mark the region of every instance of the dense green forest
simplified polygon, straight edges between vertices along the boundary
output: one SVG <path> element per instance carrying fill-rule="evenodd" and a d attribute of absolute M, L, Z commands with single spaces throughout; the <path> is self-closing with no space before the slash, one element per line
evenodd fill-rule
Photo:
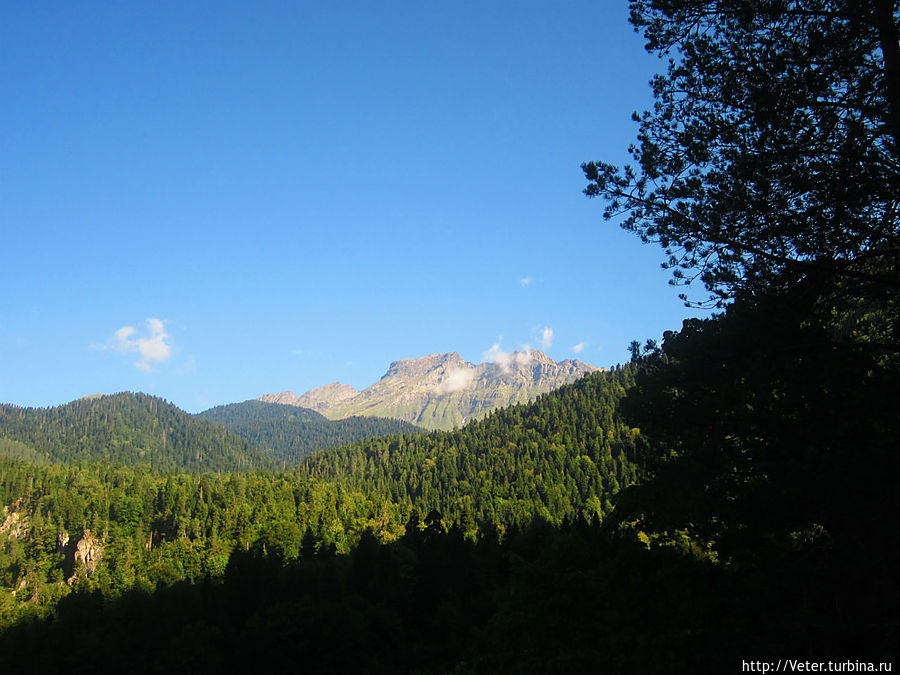
<path fill-rule="evenodd" d="M 290 467 L 306 456 L 317 450 L 380 436 L 421 433 L 421 429 L 404 421 L 382 418 L 356 416 L 338 420 L 330 420 L 315 411 L 295 406 L 252 400 L 215 407 L 200 413 L 195 417 L 222 425 L 255 446 L 266 449 L 276 461 L 280 461 L 283 467 Z"/>
<path fill-rule="evenodd" d="M 103 461 L 130 465 L 147 464 L 156 470 L 227 471 L 274 467 L 274 463 L 267 453 L 219 425 L 192 416 L 162 399 L 144 394 L 120 393 L 84 398 L 53 408 L 24 408 L 0 403 L 0 436 L 21 443 L 49 461 L 70 463 Z"/>
<path fill-rule="evenodd" d="M 337 556 L 301 547 L 300 560 L 289 562 L 253 549 L 232 554 L 222 577 L 161 586 L 153 593 L 134 589 L 112 599 L 97 591 L 74 593 L 61 601 L 54 621 L 21 622 L 0 635 L 0 669 L 38 673 L 68 672 L 88 663 L 97 674 L 129 671 L 210 673 L 236 669 L 254 672 L 348 672 L 371 673 L 520 672 L 565 673 L 595 672 L 598 662 L 609 672 L 672 673 L 702 664 L 706 673 L 719 658 L 693 651 L 690 633 L 706 629 L 726 635 L 709 591 L 725 586 L 713 567 L 700 566 L 675 549 L 648 550 L 636 540 L 617 540 L 582 519 L 554 527 L 540 522 L 499 539 L 489 528 L 472 538 L 432 513 L 417 527 L 409 526 L 401 539 L 386 545 L 365 532 L 350 554 Z"/>
<path fill-rule="evenodd" d="M 633 382 L 634 368 L 630 363 L 608 372 L 594 373 L 531 402 L 492 412 L 488 417 L 458 430 L 411 437 L 383 438 L 327 450 L 309 457 L 300 468 L 311 478 L 324 479 L 370 495 L 382 496 L 391 502 L 414 504 L 424 512 L 439 508 L 443 513 L 499 523 L 523 525 L 537 518 L 556 523 L 575 513 L 600 518 L 611 509 L 610 499 L 624 486 L 636 482 L 641 444 L 639 434 L 616 415 L 618 401 Z"/>
<path fill-rule="evenodd" d="M 48 608 L 77 584 L 111 595 L 132 587 L 153 588 L 178 581 L 220 576 L 232 550 L 264 550 L 288 562 L 298 558 L 304 535 L 321 547 L 346 553 L 367 529 L 386 542 L 401 536 L 411 515 L 439 511 L 471 538 L 486 528 L 501 533 L 539 518 L 555 524 L 580 515 L 598 523 L 611 508 L 610 499 L 638 475 L 634 459 L 637 434 L 615 420 L 615 408 L 633 374 L 630 365 L 606 373 L 598 373 L 529 403 L 502 410 L 459 431 L 388 437 L 319 453 L 294 472 L 162 473 L 149 467 L 86 463 L 73 466 L 32 464 L 24 461 L 0 460 L 0 503 L 7 505 L 0 531 L 0 586 L 17 599 L 6 607 L 12 618 L 32 606 Z M 81 539 L 97 542 L 103 558 L 89 573 L 75 563 L 76 546 Z"/>
<path fill-rule="evenodd" d="M 221 576 L 231 551 L 257 547 L 292 561 L 298 557 L 303 536 L 315 537 L 316 546 L 346 552 L 351 542 L 366 528 L 376 528 L 389 538 L 401 531 L 404 515 L 393 506 L 322 482 L 313 483 L 299 476 L 273 473 L 191 474 L 161 474 L 144 466 L 132 467 L 103 465 L 39 466 L 4 459 L 0 464 L 0 497 L 5 506 L 0 531 L 0 584 L 4 588 L 2 621 L 8 624 L 17 613 L 50 609 L 59 597 L 81 586 L 114 595 L 133 587 L 149 589 L 178 581 Z M 95 565 L 84 559 L 75 564 L 81 541 L 98 551 Z"/>
<path fill-rule="evenodd" d="M 288 469 L 316 450 L 385 435 L 422 433 L 422 429 L 398 420 L 358 417 L 332 421 L 311 410 L 256 401 L 220 406 L 193 416 L 162 399 L 144 394 L 120 393 L 83 398 L 57 407 L 35 409 L 0 404 L 0 457 L 20 458 L 35 462 L 80 463 L 107 462 L 129 465 L 145 464 L 160 471 L 246 471 L 262 469 Z"/>

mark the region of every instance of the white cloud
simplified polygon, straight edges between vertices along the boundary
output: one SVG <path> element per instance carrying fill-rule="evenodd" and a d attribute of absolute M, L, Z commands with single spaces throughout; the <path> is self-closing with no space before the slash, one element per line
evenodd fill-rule
<path fill-rule="evenodd" d="M 142 335 L 132 326 L 124 326 L 116 330 L 109 348 L 122 352 L 136 352 L 140 358 L 134 364 L 137 369 L 143 372 L 151 372 L 153 364 L 167 361 L 171 356 L 170 334 L 166 332 L 164 321 L 156 318 L 149 318 L 145 321 L 148 330 L 147 334 Z"/>
<path fill-rule="evenodd" d="M 521 279 L 520 280 L 520 285 L 523 287 L 527 287 L 533 283 L 533 279 L 531 276 L 527 276 Z"/>
<path fill-rule="evenodd" d="M 135 328 L 128 326 L 124 326 L 115 332 L 114 337 L 117 343 L 122 343 L 127 341 L 129 337 L 136 332 Z"/>
<path fill-rule="evenodd" d="M 447 373 L 442 380 L 436 387 L 436 392 L 441 394 L 446 393 L 450 393 L 464 389 L 470 386 L 473 382 L 475 373 L 474 369 L 468 368 L 457 368 Z"/>
<path fill-rule="evenodd" d="M 546 326 L 540 330 L 539 335 L 539 343 L 542 349 L 549 349 L 552 345 L 554 338 L 554 332 L 552 328 Z"/>
<path fill-rule="evenodd" d="M 488 350 L 483 353 L 482 358 L 484 362 L 494 362 L 500 367 L 503 372 L 508 372 L 512 358 L 512 355 L 502 349 L 500 342 L 498 341 Z"/>
<path fill-rule="evenodd" d="M 510 353 L 502 349 L 499 341 L 488 350 L 483 353 L 482 358 L 483 362 L 492 362 L 499 366 L 503 373 L 509 373 L 513 364 L 524 366 L 530 363 L 533 358 L 532 353 L 532 349 L 529 344 L 522 345 L 521 350 Z"/>
<path fill-rule="evenodd" d="M 155 334 L 164 333 L 164 323 L 162 320 L 154 318 L 148 318 L 146 322 L 151 331 L 151 333 Z"/>
<path fill-rule="evenodd" d="M 532 348 L 527 343 L 521 347 L 521 351 L 514 352 L 512 356 L 516 364 L 522 366 L 528 365 L 532 360 Z"/>
<path fill-rule="evenodd" d="M 580 342 L 572 347 L 571 349 L 574 353 L 579 354 L 583 351 L 585 344 L 584 342 Z"/>

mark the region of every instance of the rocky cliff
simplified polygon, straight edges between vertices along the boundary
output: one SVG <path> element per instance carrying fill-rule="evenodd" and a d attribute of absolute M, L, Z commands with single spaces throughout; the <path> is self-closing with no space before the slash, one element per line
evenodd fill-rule
<path fill-rule="evenodd" d="M 309 391 L 298 397 L 294 395 L 292 391 L 281 392 L 277 394 L 266 394 L 257 399 L 266 402 L 297 406 L 314 410 L 321 413 L 331 407 L 356 396 L 358 392 L 351 386 L 334 382 Z"/>
<path fill-rule="evenodd" d="M 494 362 L 475 365 L 464 360 L 456 353 L 435 354 L 415 359 L 403 359 L 392 363 L 383 377 L 371 386 L 358 392 L 348 385 L 332 383 L 310 391 L 298 397 L 291 392 L 263 395 L 260 400 L 311 408 L 332 419 L 339 419 L 357 415 L 398 418 L 429 429 L 451 429 L 483 416 L 494 409 L 529 400 L 600 369 L 576 360 L 554 361 L 539 351 L 521 351 L 506 355 Z"/>

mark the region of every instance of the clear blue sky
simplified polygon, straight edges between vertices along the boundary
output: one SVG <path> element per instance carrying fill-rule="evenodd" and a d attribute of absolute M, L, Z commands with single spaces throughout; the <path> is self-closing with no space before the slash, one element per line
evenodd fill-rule
<path fill-rule="evenodd" d="M 602 219 L 603 203 L 585 198 L 580 162 L 597 159 L 622 163 L 637 132 L 630 113 L 650 106 L 649 78 L 664 65 L 646 52 L 627 20 L 627 2 L 219 2 L 5 3 L 0 14 L 0 401 L 33 406 L 55 405 L 96 392 L 139 390 L 164 397 L 189 411 L 291 388 L 297 393 L 336 380 L 361 388 L 379 379 L 392 360 L 454 350 L 476 363 L 496 344 L 508 352 L 524 345 L 603 366 L 625 361 L 630 339 L 658 338 L 689 315 L 659 267 L 663 253 Z"/>

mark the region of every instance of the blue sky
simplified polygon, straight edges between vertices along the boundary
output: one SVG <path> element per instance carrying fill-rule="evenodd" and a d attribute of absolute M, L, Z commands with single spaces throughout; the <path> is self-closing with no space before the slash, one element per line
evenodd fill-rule
<path fill-rule="evenodd" d="M 322 3 L 204 2 L 6 4 L 0 16 L 0 401 L 22 405 L 53 406 L 91 393 L 139 390 L 164 397 L 189 411 L 291 388 L 297 393 L 336 380 L 362 388 L 379 379 L 392 360 L 454 350 L 473 363 L 527 345 L 545 350 L 553 359 L 576 358 L 603 366 L 625 361 L 629 340 L 656 338 L 698 311 L 684 308 L 660 263 L 664 254 L 602 219 L 603 203 L 585 198 L 580 163 L 592 159 L 623 163 L 637 130 L 630 113 L 650 107 L 649 77 L 663 67 L 627 24 L 627 2 Z"/>

